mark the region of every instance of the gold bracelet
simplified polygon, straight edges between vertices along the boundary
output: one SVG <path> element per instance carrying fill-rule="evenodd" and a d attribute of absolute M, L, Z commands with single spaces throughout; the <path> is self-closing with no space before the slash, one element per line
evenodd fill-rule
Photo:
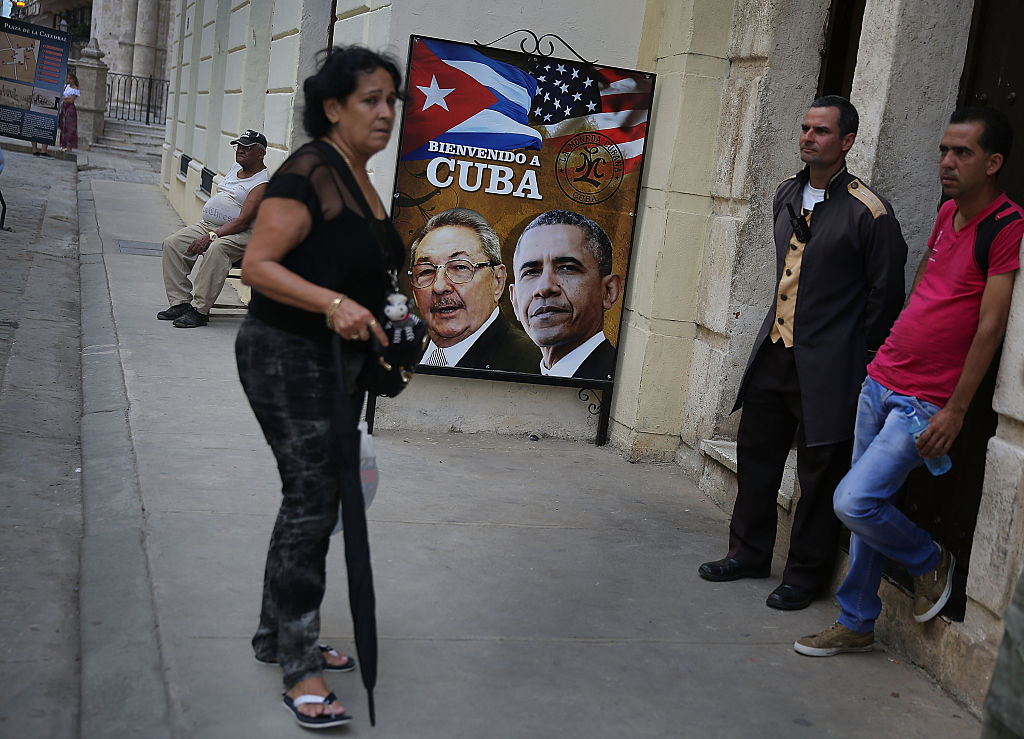
<path fill-rule="evenodd" d="M 326 310 L 326 324 L 329 329 L 333 331 L 335 330 L 333 320 L 334 314 L 342 302 L 348 298 L 345 294 L 341 294 L 331 302 Z"/>

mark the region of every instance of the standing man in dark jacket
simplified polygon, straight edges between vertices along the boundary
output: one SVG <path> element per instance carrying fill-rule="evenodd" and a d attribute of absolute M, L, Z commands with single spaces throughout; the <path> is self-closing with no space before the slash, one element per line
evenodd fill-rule
<path fill-rule="evenodd" d="M 730 527 L 730 546 L 726 558 L 700 565 L 699 576 L 714 581 L 769 577 L 777 525 L 776 501 L 788 452 L 796 435 L 800 497 L 794 517 L 789 553 L 781 585 L 767 597 L 767 606 L 790 611 L 806 607 L 831 582 L 840 525 L 832 510 L 832 494 L 850 465 L 858 394 L 869 356 L 881 345 L 903 305 L 907 248 L 891 206 L 846 170 L 845 157 L 855 140 L 859 115 L 847 99 L 832 95 L 814 100 L 804 120 L 799 142 L 804 169 L 778 186 L 773 204 L 777 291 L 754 344 L 734 409 L 744 407 L 737 438 L 738 491 Z"/>

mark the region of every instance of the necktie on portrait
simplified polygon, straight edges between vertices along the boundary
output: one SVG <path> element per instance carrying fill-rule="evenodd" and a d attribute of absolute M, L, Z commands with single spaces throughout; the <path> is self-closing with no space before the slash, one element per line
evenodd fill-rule
<path fill-rule="evenodd" d="M 426 363 L 427 365 L 434 366 L 446 366 L 446 362 L 443 350 L 441 347 L 435 347 L 431 353 Z"/>

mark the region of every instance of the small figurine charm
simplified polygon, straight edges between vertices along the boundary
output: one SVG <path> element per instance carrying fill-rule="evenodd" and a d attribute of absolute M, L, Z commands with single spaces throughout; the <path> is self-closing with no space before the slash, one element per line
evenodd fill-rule
<path fill-rule="evenodd" d="M 390 333 L 390 341 L 394 343 L 413 342 L 415 337 L 414 327 L 422 320 L 417 316 L 411 313 L 409 309 L 407 296 L 399 292 L 388 295 L 384 313 L 387 320 L 383 328 Z"/>

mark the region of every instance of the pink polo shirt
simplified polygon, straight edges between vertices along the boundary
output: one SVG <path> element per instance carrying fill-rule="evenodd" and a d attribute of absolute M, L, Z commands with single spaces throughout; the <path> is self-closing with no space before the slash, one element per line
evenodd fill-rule
<path fill-rule="evenodd" d="M 900 394 L 914 396 L 942 407 L 946 403 L 954 390 L 978 326 L 980 304 L 986 281 L 975 260 L 974 247 L 978 224 L 1007 203 L 1011 205 L 997 215 L 997 222 L 1014 213 L 1024 215 L 1024 210 L 1001 195 L 958 232 L 952 227 L 957 205 L 952 199 L 942 205 L 928 243 L 929 253 L 926 270 L 908 305 L 899 316 L 887 339 L 867 369 L 868 375 L 884 386 Z M 1018 269 L 1020 244 L 1024 231 L 1024 216 L 1001 229 L 992 243 L 989 252 L 988 276 L 997 275 Z"/>

